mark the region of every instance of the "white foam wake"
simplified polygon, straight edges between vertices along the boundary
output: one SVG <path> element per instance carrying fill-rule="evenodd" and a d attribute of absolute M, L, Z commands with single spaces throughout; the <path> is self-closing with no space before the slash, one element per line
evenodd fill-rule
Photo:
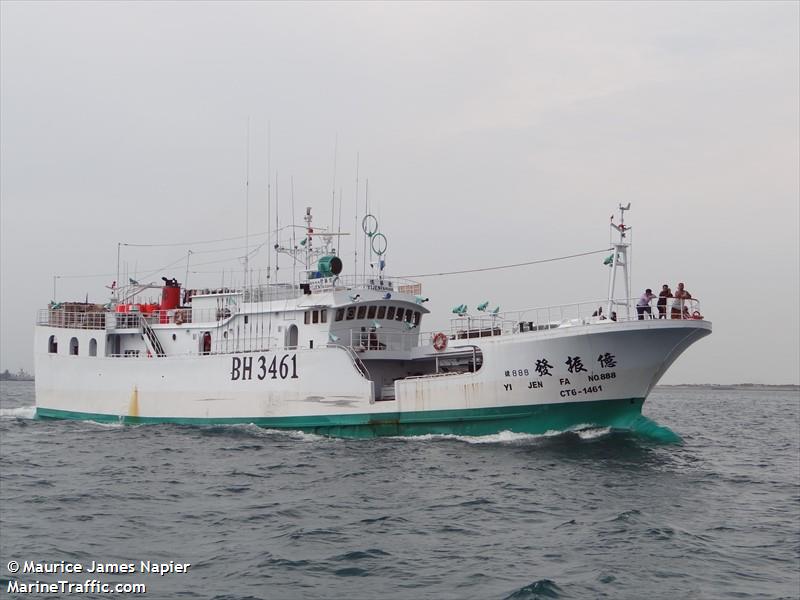
<path fill-rule="evenodd" d="M 6 408 L 0 408 L 0 417 L 27 419 L 34 419 L 36 412 L 36 406 L 22 406 L 24 407 Z"/>
<path fill-rule="evenodd" d="M 473 444 L 513 443 L 538 439 L 553 435 L 557 435 L 564 432 L 548 432 L 544 434 L 532 434 L 518 433 L 507 430 L 498 433 L 479 436 L 469 436 L 453 434 L 426 434 L 415 436 L 390 436 L 394 439 L 410 441 L 430 441 L 455 440 Z"/>
<path fill-rule="evenodd" d="M 229 424 L 219 425 L 222 427 L 227 427 L 244 431 L 256 437 L 273 437 L 277 435 L 288 437 L 295 440 L 312 442 L 337 440 L 338 438 L 310 433 L 299 430 L 267 428 L 253 423 L 242 423 L 238 424 Z"/>
<path fill-rule="evenodd" d="M 602 428 L 592 428 L 575 431 L 580 438 L 584 440 L 587 440 L 599 438 L 609 434 L 612 430 L 611 427 L 606 427 Z"/>
<path fill-rule="evenodd" d="M 427 434 L 416 436 L 397 436 L 393 439 L 420 441 L 455 440 L 471 444 L 487 444 L 518 443 L 559 436 L 570 433 L 577 435 L 584 440 L 596 439 L 608 435 L 612 431 L 611 427 L 594 427 L 588 424 L 582 424 L 566 430 L 549 430 L 542 434 L 535 434 L 519 433 L 506 430 L 497 433 L 480 436 L 468 436 L 452 434 Z"/>

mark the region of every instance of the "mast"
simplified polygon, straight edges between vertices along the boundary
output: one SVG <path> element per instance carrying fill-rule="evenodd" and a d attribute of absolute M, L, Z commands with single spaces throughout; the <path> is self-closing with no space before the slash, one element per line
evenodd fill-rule
<path fill-rule="evenodd" d="M 121 284 L 120 273 L 120 267 L 121 247 L 122 243 L 118 241 L 117 248 L 117 273 L 116 284 L 118 288 Z M 115 288 L 112 292 L 112 302 L 115 302 L 117 297 Z M 55 284 L 54 286 L 54 297 L 55 295 Z M 55 296 L 53 300 L 55 301 Z"/>
<path fill-rule="evenodd" d="M 277 284 L 279 280 L 279 255 L 278 251 L 279 233 L 280 230 L 279 225 L 279 201 L 278 174 L 276 170 L 276 201 L 275 218 L 276 238 L 276 242 L 274 247 L 275 253 L 275 280 Z"/>
<path fill-rule="evenodd" d="M 312 240 L 313 230 L 312 225 L 311 207 L 306 207 L 306 213 L 304 219 L 306 223 L 306 233 L 305 256 L 305 268 L 307 271 L 310 267 L 312 246 L 313 242 Z"/>
<path fill-rule="evenodd" d="M 271 124 L 268 120 L 267 135 L 267 245 L 266 249 L 267 259 L 267 268 L 266 278 L 267 287 L 269 284 L 271 269 L 271 219 L 271 211 L 270 213 L 271 205 Z"/>
<path fill-rule="evenodd" d="M 611 318 L 615 307 L 624 307 L 626 312 L 626 319 L 630 319 L 630 291 L 628 265 L 629 266 L 628 250 L 631 245 L 626 239 L 627 233 L 632 229 L 624 224 L 624 212 L 630 209 L 630 202 L 625 206 L 619 203 L 620 219 L 619 224 L 615 224 L 613 214 L 611 218 L 610 228 L 619 232 L 619 241 L 610 240 L 613 252 L 610 263 L 611 269 L 609 276 L 609 283 L 607 309 L 607 318 Z M 615 299 L 616 281 L 619 266 L 622 270 L 624 294 L 623 299 Z M 613 231 L 610 236 L 613 238 Z"/>
<path fill-rule="evenodd" d="M 366 279 L 367 248 L 368 240 L 368 235 L 365 229 L 364 234 L 364 243 L 363 247 L 364 251 L 362 258 L 362 280 Z M 367 177 L 366 181 L 365 200 L 365 215 L 369 215 L 369 181 Z M 370 250 L 370 261 L 371 259 L 371 248 Z"/>
<path fill-rule="evenodd" d="M 293 176 L 291 176 L 290 181 L 291 191 L 290 189 L 292 220 L 292 232 L 291 241 L 292 249 L 296 251 L 296 243 L 295 214 L 294 191 Z M 296 284 L 296 255 L 293 253 L 292 274 L 292 281 L 293 285 Z"/>
<path fill-rule="evenodd" d="M 246 168 L 245 191 L 245 242 L 244 273 L 243 287 L 247 288 L 247 282 L 249 262 L 249 173 L 250 151 L 250 118 L 248 115 L 247 123 L 246 146 Z"/>
<path fill-rule="evenodd" d="M 354 269 L 353 274 L 355 277 L 358 273 L 357 244 L 358 245 L 357 239 L 358 225 L 358 202 L 359 180 L 359 155 L 357 152 L 355 191 L 354 216 L 354 264 Z"/>
<path fill-rule="evenodd" d="M 337 161 L 338 139 L 338 132 L 335 137 L 333 164 L 332 196 L 331 223 L 331 227 L 329 231 L 334 231 L 335 221 L 335 197 L 336 177 Z"/>

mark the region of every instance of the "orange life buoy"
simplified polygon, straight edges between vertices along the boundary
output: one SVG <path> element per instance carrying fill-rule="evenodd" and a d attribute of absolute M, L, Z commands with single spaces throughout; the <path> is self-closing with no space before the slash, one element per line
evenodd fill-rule
<path fill-rule="evenodd" d="M 184 323 L 184 318 L 183 311 L 179 311 L 181 310 L 175 312 L 174 318 L 174 322 L 176 325 L 180 325 Z"/>
<path fill-rule="evenodd" d="M 440 351 L 444 350 L 447 346 L 448 340 L 447 336 L 444 333 L 440 332 L 435 334 L 433 338 L 433 346 L 435 350 Z"/>
<path fill-rule="evenodd" d="M 695 310 L 692 314 L 692 318 L 695 319 L 703 319 L 703 318 L 699 311 Z"/>

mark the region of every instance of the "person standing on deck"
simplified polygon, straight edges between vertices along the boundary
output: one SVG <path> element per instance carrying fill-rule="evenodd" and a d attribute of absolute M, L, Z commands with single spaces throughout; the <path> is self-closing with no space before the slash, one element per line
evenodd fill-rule
<path fill-rule="evenodd" d="M 678 319 L 689 318 L 688 311 L 685 301 L 691 299 L 692 295 L 685 289 L 683 281 L 678 284 L 678 285 L 674 295 L 674 300 L 671 311 L 671 319 Z"/>
<path fill-rule="evenodd" d="M 667 284 L 664 284 L 660 293 L 659 294 L 659 298 L 657 302 L 657 306 L 659 315 L 658 318 L 661 319 L 666 319 L 666 310 L 668 299 L 673 297 L 671 290 Z"/>
<path fill-rule="evenodd" d="M 636 306 L 637 310 L 638 317 L 639 321 L 644 319 L 644 313 L 648 313 L 649 317 L 653 319 L 652 313 L 652 309 L 650 303 L 656 296 L 652 292 L 651 288 L 647 288 L 644 293 L 640 298 Z"/>

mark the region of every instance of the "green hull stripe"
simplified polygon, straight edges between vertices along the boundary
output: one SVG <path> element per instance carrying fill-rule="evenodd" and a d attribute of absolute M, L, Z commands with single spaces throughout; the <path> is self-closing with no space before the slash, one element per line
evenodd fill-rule
<path fill-rule="evenodd" d="M 402 412 L 371 414 L 316 415 L 287 417 L 190 418 L 184 417 L 137 417 L 67 411 L 38 407 L 36 417 L 44 419 L 70 419 L 129 424 L 145 424 L 166 423 L 188 425 L 212 425 L 253 424 L 267 428 L 294 430 L 343 437 L 370 437 L 392 435 L 456 434 L 461 435 L 487 435 L 506 430 L 521 433 L 541 434 L 550 431 L 560 431 L 583 424 L 607 427 L 629 428 L 641 413 L 643 398 L 623 399 L 570 403 L 449 410 Z"/>

